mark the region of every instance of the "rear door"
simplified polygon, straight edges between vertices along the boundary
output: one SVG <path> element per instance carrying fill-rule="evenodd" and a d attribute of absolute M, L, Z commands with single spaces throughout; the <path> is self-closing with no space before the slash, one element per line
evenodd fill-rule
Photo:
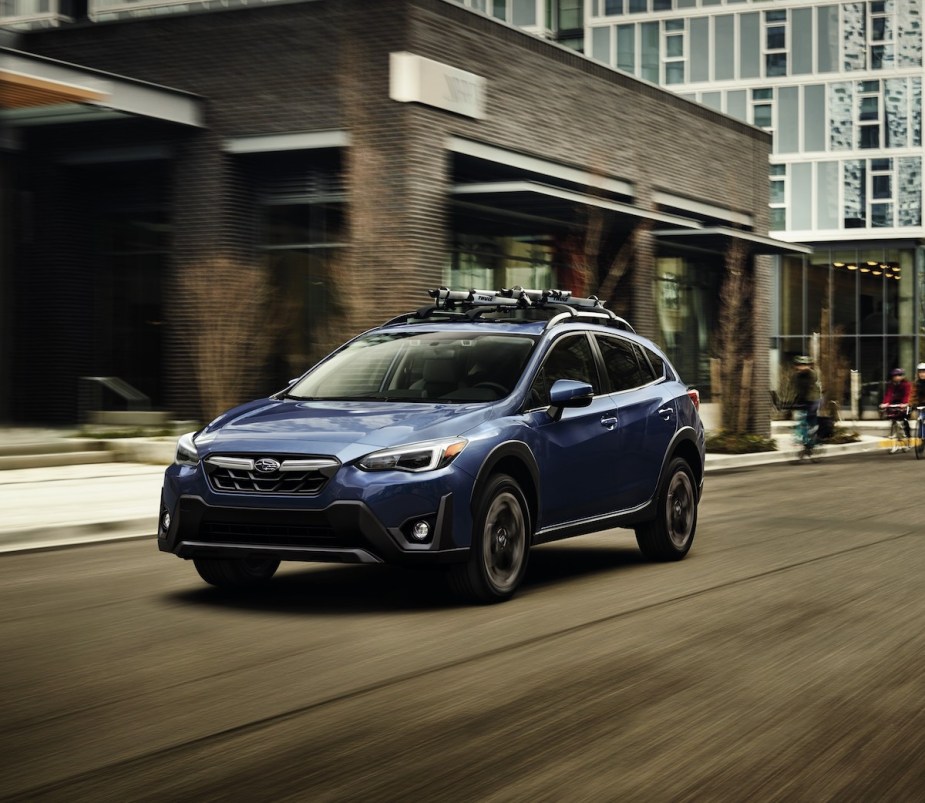
<path fill-rule="evenodd" d="M 613 495 L 619 510 L 631 509 L 645 503 L 655 494 L 663 460 L 677 427 L 677 410 L 674 395 L 674 384 L 665 381 L 663 364 L 660 359 L 653 365 L 640 345 L 619 335 L 595 334 L 594 339 L 600 351 L 617 419 L 616 432 L 618 442 L 610 472 L 614 479 L 615 486 Z"/>

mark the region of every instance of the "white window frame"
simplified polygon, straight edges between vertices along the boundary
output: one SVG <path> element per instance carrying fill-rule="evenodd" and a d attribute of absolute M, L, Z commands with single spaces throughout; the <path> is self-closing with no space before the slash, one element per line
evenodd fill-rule
<path fill-rule="evenodd" d="M 871 79 L 858 81 L 855 93 L 856 108 L 855 113 L 855 127 L 857 131 L 856 148 L 863 153 L 883 149 L 884 131 L 884 104 L 882 79 Z M 862 120 L 863 102 L 865 98 L 876 98 L 877 104 L 877 114 L 875 120 Z M 877 128 L 877 148 L 866 148 L 862 146 L 862 131 L 867 128 Z M 864 89 L 864 84 L 867 84 L 877 82 L 877 89 Z"/>
<path fill-rule="evenodd" d="M 784 209 L 784 224 L 783 229 L 770 229 L 773 231 L 784 231 L 788 230 L 789 224 L 787 220 L 788 205 L 786 201 L 789 176 L 786 163 L 769 163 L 769 209 Z M 781 196 L 784 200 L 777 202 L 770 201 L 770 184 L 777 183 L 782 184 L 782 191 Z M 779 169 L 779 173 L 775 173 L 775 169 Z"/>
<path fill-rule="evenodd" d="M 888 228 L 895 228 L 897 211 L 896 194 L 896 158 L 884 156 L 867 159 L 866 180 L 866 198 L 868 230 Z M 890 180 L 890 198 L 874 199 L 873 194 L 874 180 L 875 176 L 887 176 Z M 874 206 L 883 206 L 889 204 L 891 212 L 889 226 L 874 226 L 873 215 Z M 887 169 L 874 170 L 873 163 L 881 160 L 888 161 L 890 165 Z"/>
<path fill-rule="evenodd" d="M 867 42 L 867 69 L 876 71 L 889 70 L 895 65 L 896 53 L 896 41 L 892 38 L 885 38 L 881 40 L 874 40 L 873 24 L 875 19 L 883 19 L 887 20 L 886 26 L 891 36 L 896 27 L 895 6 L 893 11 L 887 10 L 889 0 L 873 0 L 866 4 L 867 18 L 866 22 Z M 883 59 L 879 68 L 874 68 L 873 49 L 882 46 L 890 51 L 890 55 Z M 875 2 L 883 2 L 884 7 L 883 11 L 873 11 Z"/>
<path fill-rule="evenodd" d="M 788 9 L 775 8 L 763 10 L 761 18 L 761 47 L 762 55 L 761 67 L 762 75 L 766 78 L 783 78 L 789 76 L 790 72 L 789 43 L 791 38 L 790 25 L 790 16 Z M 770 55 L 781 55 L 785 57 L 786 67 L 783 75 L 768 75 L 767 60 Z M 770 29 L 783 28 L 784 36 L 784 47 L 774 48 L 768 47 L 768 36 Z M 773 14 L 784 14 L 783 20 L 769 20 L 769 16 Z"/>
<path fill-rule="evenodd" d="M 688 33 L 687 18 L 674 18 L 662 20 L 661 36 L 662 40 L 661 54 L 662 54 L 661 84 L 666 87 L 675 87 L 682 86 L 688 83 L 687 61 L 688 51 Z M 682 64 L 682 78 L 680 82 L 674 83 L 668 83 L 668 65 Z M 668 56 L 668 43 L 670 39 L 681 39 L 681 56 Z M 668 25 L 680 22 L 680 28 L 669 30 Z"/>

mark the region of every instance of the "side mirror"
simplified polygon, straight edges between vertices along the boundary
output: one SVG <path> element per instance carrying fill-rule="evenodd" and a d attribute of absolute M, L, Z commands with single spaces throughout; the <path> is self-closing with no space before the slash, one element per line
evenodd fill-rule
<path fill-rule="evenodd" d="M 588 383 L 564 379 L 555 381 L 550 391 L 550 406 L 547 413 L 555 420 L 560 419 L 564 408 L 576 408 L 585 407 L 591 404 L 594 394 L 593 387 Z"/>

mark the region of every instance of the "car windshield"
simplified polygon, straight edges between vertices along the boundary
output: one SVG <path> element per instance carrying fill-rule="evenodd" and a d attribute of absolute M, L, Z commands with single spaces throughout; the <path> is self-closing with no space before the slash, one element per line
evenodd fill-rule
<path fill-rule="evenodd" d="M 536 341 L 534 337 L 517 334 L 459 334 L 451 332 L 375 332 L 356 340 L 317 367 L 288 390 L 286 398 L 320 400 L 440 401 L 453 403 L 493 401 L 508 395 L 519 379 Z"/>

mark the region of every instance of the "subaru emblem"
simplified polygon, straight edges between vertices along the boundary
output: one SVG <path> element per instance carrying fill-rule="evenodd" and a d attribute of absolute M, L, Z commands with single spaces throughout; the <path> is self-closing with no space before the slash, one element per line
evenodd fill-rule
<path fill-rule="evenodd" d="M 255 468 L 258 472 L 266 474 L 273 473 L 279 470 L 280 464 L 277 460 L 270 458 L 260 458 L 255 463 Z"/>

